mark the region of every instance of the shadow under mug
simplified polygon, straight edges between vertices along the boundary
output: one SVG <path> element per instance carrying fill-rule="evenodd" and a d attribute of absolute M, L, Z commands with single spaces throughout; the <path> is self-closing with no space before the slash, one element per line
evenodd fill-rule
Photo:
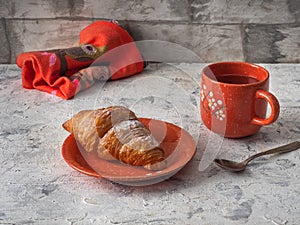
<path fill-rule="evenodd" d="M 267 70 L 260 66 L 254 64 L 243 62 L 219 62 L 207 66 L 203 68 L 202 72 L 200 88 L 200 110 L 202 120 L 206 127 L 216 133 L 229 138 L 239 138 L 251 135 L 258 132 L 261 127 L 272 123 L 277 120 L 280 110 L 279 103 L 275 96 L 268 92 L 269 86 L 269 74 Z M 266 119 L 267 106 L 269 102 L 271 110 L 270 114 Z"/>

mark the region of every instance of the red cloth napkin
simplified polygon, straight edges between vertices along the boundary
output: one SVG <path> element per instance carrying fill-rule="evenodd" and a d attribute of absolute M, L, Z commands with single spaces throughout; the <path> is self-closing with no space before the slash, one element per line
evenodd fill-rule
<path fill-rule="evenodd" d="M 118 79 L 133 75 L 142 72 L 144 67 L 144 63 L 142 57 L 133 40 L 126 30 L 114 22 L 102 21 L 96 21 L 82 30 L 80 33 L 80 39 L 79 46 L 63 49 L 58 49 L 42 51 L 25 52 L 18 55 L 16 61 L 17 65 L 22 69 L 22 84 L 24 88 L 31 89 L 36 89 L 50 93 L 65 99 L 70 99 L 78 92 L 91 86 L 95 80 L 110 80 Z"/>

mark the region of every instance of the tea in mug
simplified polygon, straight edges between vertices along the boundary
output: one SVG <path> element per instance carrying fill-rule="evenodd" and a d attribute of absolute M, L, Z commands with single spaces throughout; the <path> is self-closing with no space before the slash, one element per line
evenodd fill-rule
<path fill-rule="evenodd" d="M 257 79 L 247 75 L 245 76 L 246 75 L 230 74 L 223 74 L 225 75 L 220 75 L 217 77 L 216 78 L 218 82 L 226 83 L 231 84 L 250 84 L 258 82 L 260 80 L 257 80 Z"/>

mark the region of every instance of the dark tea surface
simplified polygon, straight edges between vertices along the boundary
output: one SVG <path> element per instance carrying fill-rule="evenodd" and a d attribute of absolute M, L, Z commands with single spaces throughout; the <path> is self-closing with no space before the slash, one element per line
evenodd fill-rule
<path fill-rule="evenodd" d="M 249 84 L 258 82 L 259 80 L 256 79 L 250 76 L 247 76 L 235 74 L 225 74 L 227 75 L 222 75 L 217 77 L 217 81 L 219 82 L 231 84 Z"/>

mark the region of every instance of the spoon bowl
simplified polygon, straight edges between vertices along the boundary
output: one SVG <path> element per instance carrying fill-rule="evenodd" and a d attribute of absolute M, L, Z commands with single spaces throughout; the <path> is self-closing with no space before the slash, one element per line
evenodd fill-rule
<path fill-rule="evenodd" d="M 231 160 L 221 159 L 215 159 L 214 161 L 216 165 L 217 165 L 223 168 L 224 169 L 229 170 L 235 172 L 239 172 L 245 170 L 246 167 L 244 163 L 242 162 L 236 162 Z"/>
<path fill-rule="evenodd" d="M 229 170 L 233 172 L 240 172 L 244 170 L 250 161 L 258 157 L 265 155 L 279 153 L 277 154 L 282 153 L 289 152 L 297 149 L 300 148 L 300 142 L 298 141 L 296 141 L 289 144 L 278 147 L 265 151 L 258 153 L 253 155 L 241 162 L 237 162 L 225 159 L 216 159 L 214 160 L 215 164 L 219 166 L 224 169 Z"/>

